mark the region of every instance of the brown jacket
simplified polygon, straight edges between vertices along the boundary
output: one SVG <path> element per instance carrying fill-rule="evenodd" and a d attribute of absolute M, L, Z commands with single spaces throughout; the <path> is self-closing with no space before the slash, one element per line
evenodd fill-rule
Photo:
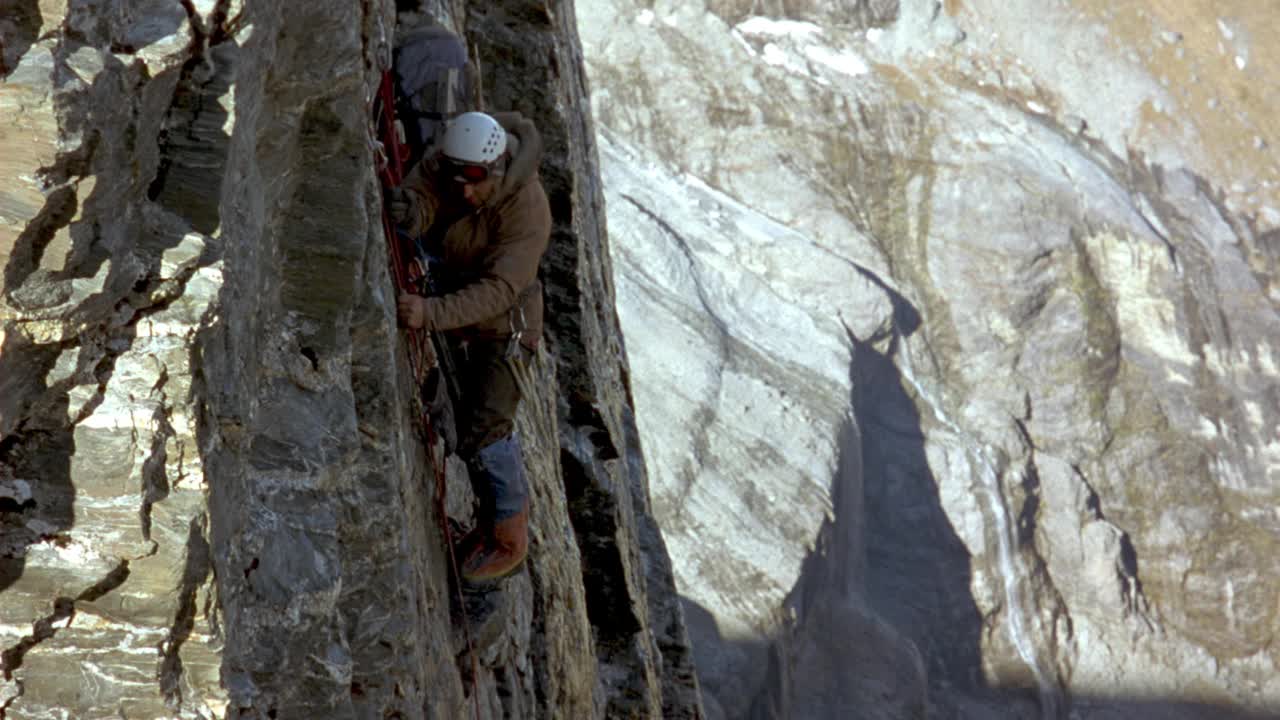
<path fill-rule="evenodd" d="M 450 290 L 439 296 L 427 298 L 426 329 L 461 330 L 467 335 L 483 337 L 507 336 L 522 328 L 522 343 L 533 349 L 542 335 L 543 298 L 537 272 L 540 259 L 548 247 L 551 225 L 549 203 L 537 173 L 543 145 L 533 123 L 518 113 L 493 113 L 506 130 L 513 153 L 494 193 L 485 205 L 470 211 L 455 209 L 452 223 L 432 228 L 438 212 L 443 219 L 451 215 L 445 196 L 437 191 L 438 167 L 435 157 L 424 160 L 407 176 L 403 188 L 415 195 L 408 230 L 415 235 L 428 234 L 429 250 L 441 260 L 440 281 Z"/>

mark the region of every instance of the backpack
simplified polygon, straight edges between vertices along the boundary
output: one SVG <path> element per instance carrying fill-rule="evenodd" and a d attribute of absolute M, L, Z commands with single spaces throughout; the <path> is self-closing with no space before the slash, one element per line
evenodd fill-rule
<path fill-rule="evenodd" d="M 394 83 L 396 112 L 405 134 L 405 143 L 409 149 L 408 167 L 414 166 L 443 133 L 444 121 L 468 109 L 471 98 L 467 50 L 463 42 L 448 29 L 438 26 L 427 26 L 410 31 L 397 39 L 393 54 Z"/>

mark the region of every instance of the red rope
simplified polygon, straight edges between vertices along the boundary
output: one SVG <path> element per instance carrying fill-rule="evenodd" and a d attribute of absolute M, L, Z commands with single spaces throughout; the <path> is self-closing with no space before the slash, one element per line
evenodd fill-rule
<path fill-rule="evenodd" d="M 434 449 L 437 445 L 438 436 L 424 406 L 421 419 L 427 447 L 435 475 L 435 505 L 455 581 L 465 638 L 472 667 L 471 687 L 476 719 L 481 717 L 478 688 L 479 666 L 467 615 L 466 600 L 461 588 L 461 576 L 455 550 L 453 534 L 447 516 L 447 480 L 444 460 L 435 458 Z M 377 168 L 380 181 L 385 188 L 398 187 L 404 178 L 404 164 L 407 154 L 399 139 L 394 116 L 394 98 L 391 72 L 387 70 L 383 74 L 378 93 L 381 107 L 376 120 L 378 137 L 382 146 Z M 382 219 L 391 257 L 392 272 L 398 292 L 406 292 L 421 276 L 422 268 L 409 267 L 406 261 L 401 239 L 384 204 Z M 408 329 L 411 368 L 419 388 L 426 377 L 426 346 L 430 341 L 428 333 L 415 329 Z"/>

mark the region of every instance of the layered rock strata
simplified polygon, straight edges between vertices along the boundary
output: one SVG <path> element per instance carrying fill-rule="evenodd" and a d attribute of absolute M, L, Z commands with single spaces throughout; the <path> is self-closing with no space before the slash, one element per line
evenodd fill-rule
<path fill-rule="evenodd" d="M 1251 5 L 1157 3 L 1140 11 L 1077 1 L 1044 13 L 1038 3 L 594 3 L 580 15 L 601 138 L 619 297 L 657 515 L 671 546 L 710 717 L 1247 717 L 1280 713 L 1276 650 L 1280 477 L 1280 292 L 1277 288 L 1280 171 L 1265 152 L 1277 132 L 1274 95 L 1256 64 L 1263 37 L 1280 19 Z"/>

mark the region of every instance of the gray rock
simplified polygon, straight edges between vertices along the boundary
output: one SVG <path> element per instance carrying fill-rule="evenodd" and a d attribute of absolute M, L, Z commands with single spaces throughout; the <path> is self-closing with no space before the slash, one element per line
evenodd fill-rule
<path fill-rule="evenodd" d="M 407 23 L 433 16 L 464 31 L 482 64 L 486 107 L 521 109 L 537 121 L 549 147 L 544 172 L 556 209 L 556 236 L 543 278 L 554 313 L 536 392 L 520 417 L 535 498 L 530 563 L 469 622 L 457 614 L 434 465 L 445 462 L 415 432 L 419 408 L 394 311 L 367 110 L 397 24 L 394 3 L 275 5 L 73 2 L 64 19 L 28 2 L 0 21 L 0 102 L 24 134 L 0 134 L 0 168 L 12 182 L 0 195 L 4 306 L 0 354 L 0 643 L 3 656 L 0 714 L 7 717 L 362 718 L 553 717 L 701 717 L 699 693 L 663 540 L 652 520 L 612 293 L 596 162 L 572 4 L 533 5 L 516 14 L 463 3 L 403 15 Z M 450 508 L 464 517 L 471 499 L 456 465 L 449 477 Z"/>

